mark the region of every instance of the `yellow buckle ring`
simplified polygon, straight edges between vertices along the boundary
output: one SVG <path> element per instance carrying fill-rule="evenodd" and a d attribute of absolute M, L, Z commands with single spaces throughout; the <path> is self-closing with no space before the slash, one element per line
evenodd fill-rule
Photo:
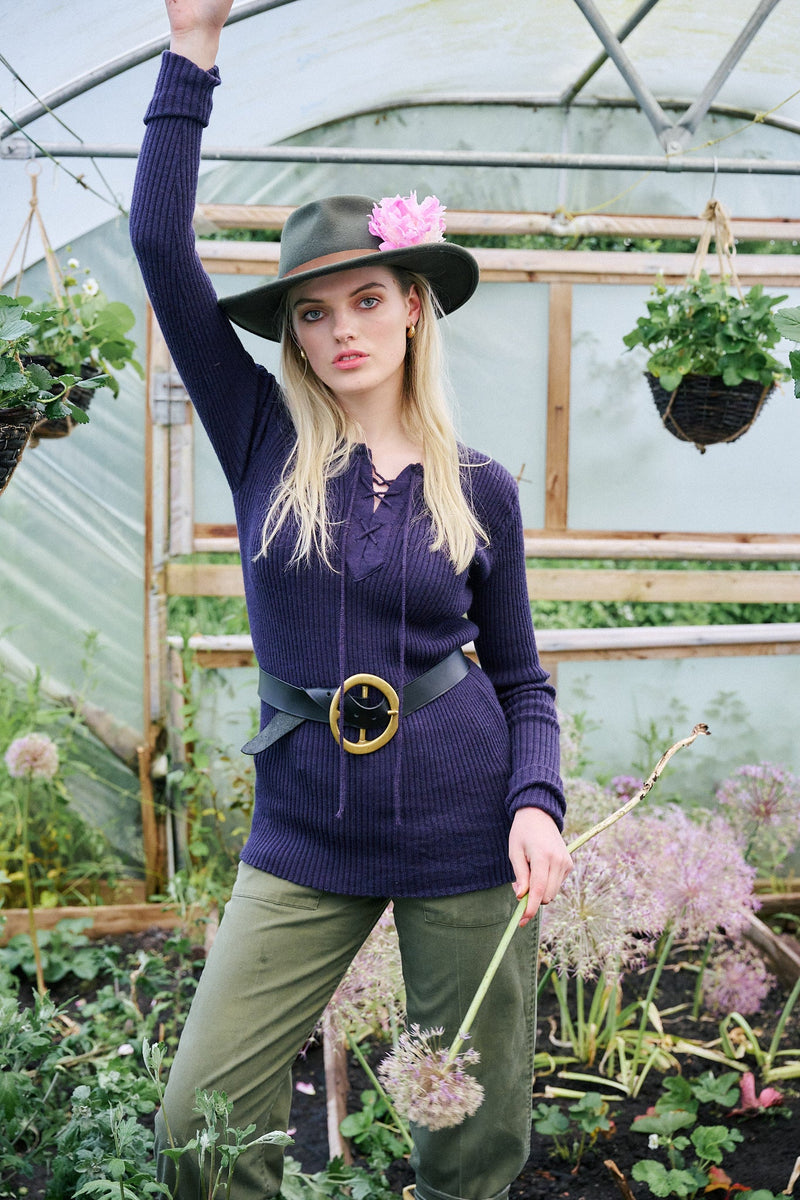
<path fill-rule="evenodd" d="M 330 727 L 338 744 L 340 740 L 340 703 L 342 695 L 358 685 L 362 685 L 361 699 L 367 699 L 369 686 L 376 688 L 389 703 L 388 715 L 389 719 L 387 726 L 373 739 L 367 740 L 367 729 L 360 729 L 358 742 L 343 738 L 342 743 L 346 751 L 353 754 L 368 754 L 380 749 L 389 742 L 397 731 L 399 718 L 399 696 L 389 683 L 377 676 L 366 673 L 358 673 L 347 678 L 341 688 L 337 689 L 331 700 L 329 712 Z"/>

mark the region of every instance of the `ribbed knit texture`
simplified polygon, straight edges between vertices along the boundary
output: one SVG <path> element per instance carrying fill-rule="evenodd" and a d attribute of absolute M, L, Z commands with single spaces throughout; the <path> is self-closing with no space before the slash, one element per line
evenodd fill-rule
<path fill-rule="evenodd" d="M 366 446 L 357 447 L 348 469 L 329 484 L 332 510 L 341 522 L 339 552 L 332 571 L 321 563 L 289 568 L 296 532 L 286 523 L 265 557 L 256 559 L 268 502 L 292 446 L 293 432 L 276 380 L 246 353 L 222 311 L 195 251 L 192 222 L 202 128 L 208 122 L 217 76 L 167 52 L 151 106 L 131 210 L 131 236 L 151 301 L 173 357 L 219 458 L 234 496 L 252 638 L 258 661 L 265 670 L 299 686 L 329 686 L 356 672 L 376 673 L 400 691 L 403 685 L 473 638 L 482 664 L 442 697 L 402 720 L 403 732 L 376 753 L 356 756 L 341 752 L 327 726 L 306 722 L 256 757 L 256 794 L 252 828 L 242 856 L 247 863 L 307 886 L 348 894 L 395 896 L 446 895 L 496 886 L 513 879 L 507 845 L 510 817 L 520 806 L 542 807 L 561 825 L 563 812 L 554 693 L 537 658 L 526 587 L 522 526 L 516 482 L 503 467 L 471 451 L 463 472 L 465 489 L 491 542 L 477 551 L 470 570 L 457 576 L 444 554 L 430 552 L 430 524 L 422 502 L 422 465 L 411 464 L 391 483 L 387 500 L 374 507 L 371 462 Z M 262 724 L 274 713 L 262 705 Z"/>

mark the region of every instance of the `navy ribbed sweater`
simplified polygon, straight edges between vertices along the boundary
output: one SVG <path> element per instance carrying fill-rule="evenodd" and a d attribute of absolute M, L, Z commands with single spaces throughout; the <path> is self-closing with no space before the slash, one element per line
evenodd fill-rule
<path fill-rule="evenodd" d="M 489 539 L 466 572 L 457 575 L 444 554 L 430 552 L 430 527 L 422 501 L 422 465 L 406 467 L 373 513 L 371 464 L 366 446 L 358 446 L 345 473 L 330 482 L 330 503 L 341 524 L 333 571 L 320 562 L 289 568 L 296 531 L 286 523 L 265 557 L 256 558 L 268 502 L 292 446 L 293 430 L 275 379 L 246 353 L 225 316 L 195 252 L 192 224 L 202 128 L 208 123 L 217 74 L 167 52 L 150 108 L 131 210 L 131 236 L 151 300 L 167 343 L 233 490 L 251 630 L 257 660 L 266 671 L 300 686 L 334 686 L 356 671 L 378 674 L 397 689 L 473 638 L 483 670 L 473 664 L 467 676 L 446 694 L 404 719 L 395 738 L 376 753 L 355 756 L 340 751 L 327 725 L 306 722 L 256 757 L 256 793 L 252 828 L 241 857 L 250 864 L 298 883 L 339 893 L 387 896 L 446 895 L 495 886 L 514 879 L 506 847 L 511 814 L 523 805 L 543 808 L 561 825 L 563 812 L 554 693 L 537 658 L 526 587 L 522 526 L 516 482 L 502 466 L 470 451 L 464 486 Z M 262 724 L 275 713 L 263 704 Z"/>

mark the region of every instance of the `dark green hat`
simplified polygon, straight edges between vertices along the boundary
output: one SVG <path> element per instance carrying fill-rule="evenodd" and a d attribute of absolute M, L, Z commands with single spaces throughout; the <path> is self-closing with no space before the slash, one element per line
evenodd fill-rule
<path fill-rule="evenodd" d="M 321 276 L 374 264 L 401 267 L 426 277 L 444 314 L 452 312 L 467 301 L 477 287 L 479 272 L 475 258 L 463 247 L 440 240 L 401 245 L 381 250 L 382 238 L 369 229 L 376 205 L 368 196 L 344 195 L 311 202 L 296 209 L 286 221 L 282 235 L 278 277 L 266 284 L 220 301 L 220 306 L 232 322 L 249 331 L 277 342 L 281 336 L 281 307 L 287 293 L 299 283 Z"/>

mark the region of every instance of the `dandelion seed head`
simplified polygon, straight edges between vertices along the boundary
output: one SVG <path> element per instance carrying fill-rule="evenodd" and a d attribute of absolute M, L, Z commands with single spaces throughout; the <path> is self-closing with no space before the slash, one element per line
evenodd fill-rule
<path fill-rule="evenodd" d="M 43 734 L 31 733 L 12 741 L 5 754 L 4 759 L 10 775 L 15 778 L 33 778 L 52 779 L 58 771 L 59 761 L 57 748 L 50 738 Z"/>

